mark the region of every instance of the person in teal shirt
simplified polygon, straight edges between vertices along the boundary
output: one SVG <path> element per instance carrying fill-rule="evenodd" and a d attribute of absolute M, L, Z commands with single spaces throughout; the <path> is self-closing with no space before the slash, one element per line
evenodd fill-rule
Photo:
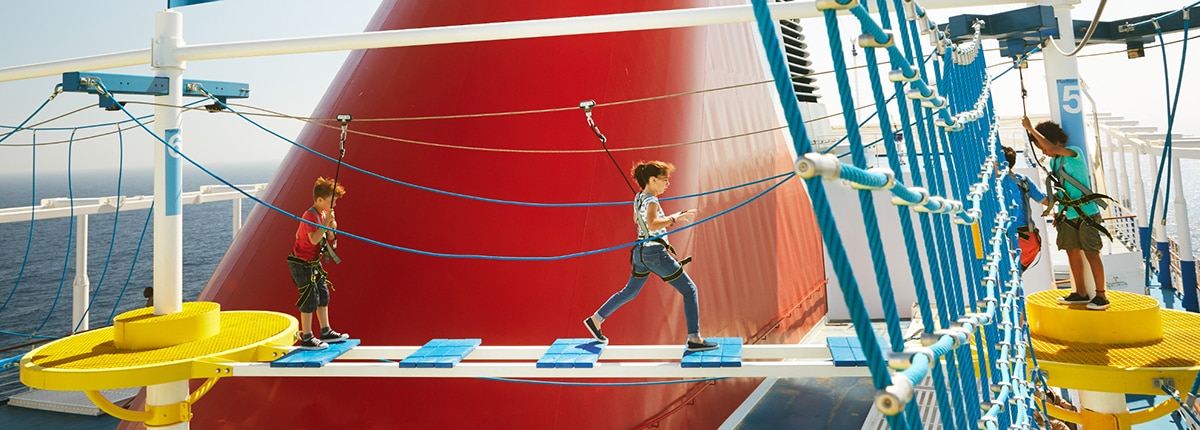
<path fill-rule="evenodd" d="M 1106 296 L 1104 268 L 1099 252 L 1103 244 L 1100 233 L 1103 228 L 1100 224 L 1100 210 L 1095 201 L 1080 201 L 1091 194 L 1091 177 L 1087 162 L 1077 148 L 1067 146 L 1068 136 L 1059 124 L 1049 121 L 1041 122 L 1035 128 L 1027 116 L 1022 118 L 1022 125 L 1033 138 L 1036 146 L 1052 159 L 1050 165 L 1055 185 L 1051 190 L 1051 203 L 1058 203 L 1058 214 L 1055 218 L 1055 225 L 1058 230 L 1056 246 L 1067 254 L 1072 278 L 1075 282 L 1075 291 L 1069 295 L 1058 299 L 1061 304 L 1086 304 L 1088 309 L 1104 310 L 1111 304 Z M 1084 261 L 1089 264 L 1096 288 L 1096 297 L 1090 297 L 1081 277 Z"/>

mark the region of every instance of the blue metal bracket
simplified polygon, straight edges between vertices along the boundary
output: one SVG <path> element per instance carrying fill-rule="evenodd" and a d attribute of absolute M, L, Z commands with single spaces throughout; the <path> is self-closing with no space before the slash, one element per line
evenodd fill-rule
<path fill-rule="evenodd" d="M 117 107 L 115 99 L 110 96 L 101 94 L 99 83 L 111 94 L 132 94 L 158 96 L 167 95 L 169 90 L 169 78 L 162 76 L 143 76 L 85 72 L 68 72 L 63 74 L 62 89 L 68 92 L 83 92 L 100 95 L 100 106 L 111 110 Z M 249 84 L 231 82 L 184 79 L 183 84 L 184 89 L 183 96 L 206 97 L 201 89 L 222 102 L 230 98 L 249 98 Z"/>

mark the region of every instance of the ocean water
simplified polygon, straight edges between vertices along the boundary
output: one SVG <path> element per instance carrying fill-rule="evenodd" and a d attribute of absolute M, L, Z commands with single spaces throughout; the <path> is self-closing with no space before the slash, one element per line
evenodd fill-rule
<path fill-rule="evenodd" d="M 16 334 L 0 334 L 0 359 L 29 352 L 29 347 L 8 349 L 30 341 L 30 334 L 56 336 L 68 333 L 80 322 L 72 320 L 72 293 L 75 270 L 76 238 L 71 217 L 34 221 L 31 237 L 29 221 L 0 224 L 0 331 Z M 129 210 L 114 214 L 88 216 L 88 276 L 93 299 L 89 322 L 91 329 L 111 325 L 110 317 L 146 305 L 143 289 L 152 285 L 153 221 L 147 222 L 150 210 Z M 184 205 L 183 288 L 185 300 L 194 300 L 204 286 L 232 240 L 232 201 Z M 72 192 L 75 198 L 117 196 L 118 175 L 116 171 L 71 171 L 70 189 L 66 172 L 39 173 L 36 178 L 36 199 L 67 196 Z M 31 206 L 32 177 L 27 173 L 19 175 L 0 175 L 0 208 Z M 277 166 L 264 164 L 209 167 L 234 185 L 268 182 Z M 152 169 L 138 169 L 122 173 L 120 194 L 127 196 L 153 194 Z M 221 184 L 203 172 L 184 170 L 184 192 L 197 191 L 200 185 Z M 251 200 L 242 199 L 242 219 L 256 206 Z M 145 238 L 138 253 L 138 244 L 144 228 Z"/>

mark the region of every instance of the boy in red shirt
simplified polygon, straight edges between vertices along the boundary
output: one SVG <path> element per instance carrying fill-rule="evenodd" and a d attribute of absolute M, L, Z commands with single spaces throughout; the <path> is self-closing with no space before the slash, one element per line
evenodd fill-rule
<path fill-rule="evenodd" d="M 334 233 L 328 229 L 337 229 L 337 224 L 333 209 L 333 201 L 344 196 L 345 188 L 331 180 L 319 176 L 313 188 L 313 205 L 302 215 L 303 219 L 320 225 L 324 228 L 301 222 L 297 230 L 292 254 L 287 259 L 292 278 L 299 290 L 299 298 L 296 304 L 301 311 L 300 332 L 300 349 L 326 349 L 329 343 L 343 342 L 350 336 L 334 331 L 330 326 L 328 313 L 329 291 L 331 285 L 321 263 L 324 247 L 334 239 Z M 319 338 L 311 332 L 312 315 L 315 310 L 321 327 Z"/>

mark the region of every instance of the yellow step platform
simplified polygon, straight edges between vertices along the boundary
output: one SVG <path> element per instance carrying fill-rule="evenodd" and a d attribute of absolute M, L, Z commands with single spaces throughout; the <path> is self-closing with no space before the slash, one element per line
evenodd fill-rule
<path fill-rule="evenodd" d="M 1107 294 L 1112 305 L 1107 310 L 1088 310 L 1085 305 L 1064 305 L 1057 303 L 1057 298 L 1065 296 L 1067 292 L 1051 290 L 1030 294 L 1025 301 L 1033 348 L 1039 367 L 1045 372 L 1050 386 L 1102 392 L 1159 395 L 1164 393 L 1155 382 L 1168 378 L 1173 379 L 1176 387 L 1189 387 L 1200 370 L 1200 315 L 1191 313 L 1162 309 L 1157 301 L 1151 297 L 1111 290 Z"/>
<path fill-rule="evenodd" d="M 192 379 L 228 376 L 230 369 L 221 362 L 271 361 L 287 352 L 284 348 L 293 344 L 293 336 L 298 326 L 296 318 L 282 313 L 259 311 L 221 311 L 218 303 L 204 302 L 183 303 L 182 312 L 168 315 L 155 316 L 152 308 L 141 308 L 121 314 L 114 322 L 114 326 L 69 336 L 33 350 L 21 359 L 20 379 L 25 385 L 41 389 L 75 391 L 92 391 L 145 386 Z"/>

